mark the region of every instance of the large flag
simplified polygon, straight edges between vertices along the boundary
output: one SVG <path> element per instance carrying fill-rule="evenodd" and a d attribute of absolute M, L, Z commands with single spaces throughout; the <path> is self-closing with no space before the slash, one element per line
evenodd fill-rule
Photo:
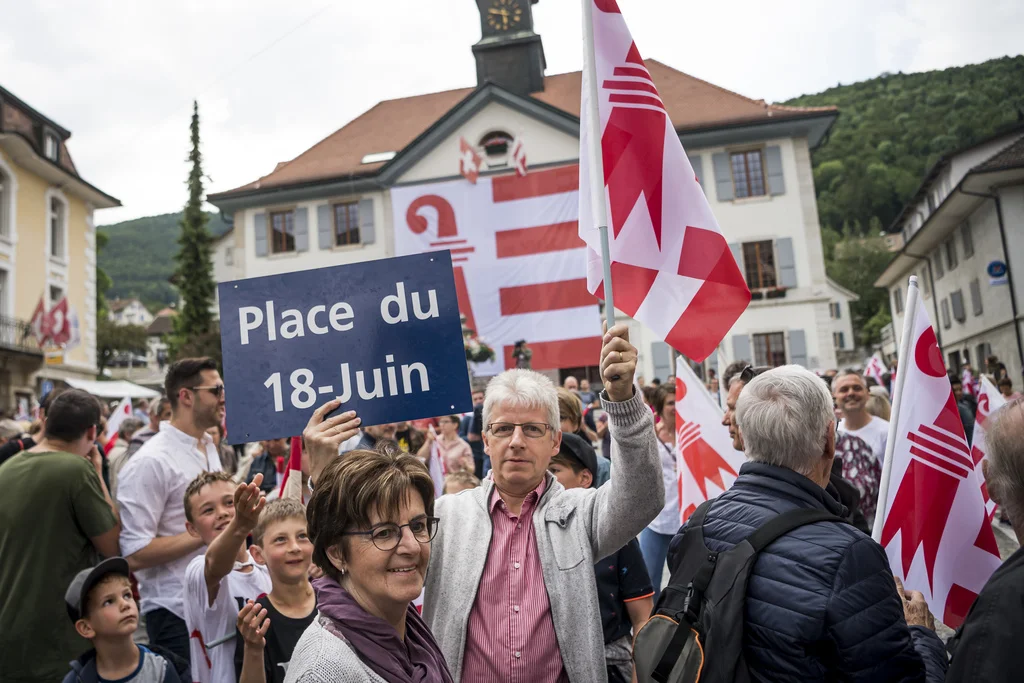
<path fill-rule="evenodd" d="M 600 136 L 604 198 L 607 207 L 612 286 L 616 308 L 640 321 L 677 350 L 700 362 L 712 354 L 752 298 L 743 276 L 714 217 L 672 123 L 615 0 L 583 0 L 591 4 L 592 21 L 583 28 L 593 39 L 593 55 L 585 49 L 581 109 L 579 235 L 588 244 L 587 285 L 590 292 L 604 299 L 599 221 L 591 206 L 591 175 L 597 172 L 587 154 L 594 136 Z M 596 92 L 599 121 L 592 120 L 590 92 Z M 591 67 L 597 80 L 591 83 Z"/>
<path fill-rule="evenodd" d="M 900 362 L 903 375 L 895 388 L 894 412 L 899 411 L 889 437 L 891 468 L 879 541 L 885 547 L 893 572 L 902 577 L 905 587 L 922 592 L 934 613 L 949 627 L 958 628 L 988 578 L 1001 562 L 982 492 L 982 476 L 970 452 L 941 354 L 925 306 L 907 304 L 907 315 L 911 317 L 904 334 L 911 337 Z M 907 301 L 917 303 L 916 286 L 912 284 L 914 296 Z"/>
<path fill-rule="evenodd" d="M 105 442 L 109 442 L 116 436 L 123 421 L 132 415 L 132 403 L 130 397 L 124 397 L 120 402 L 114 411 L 111 412 L 107 422 L 107 428 L 104 437 Z"/>
<path fill-rule="evenodd" d="M 681 522 L 685 522 L 701 503 L 722 493 L 733 484 L 745 459 L 743 452 L 734 450 L 728 428 L 722 424 L 723 413 L 705 387 L 704 383 L 696 376 L 684 358 L 678 356 L 676 364 L 676 412 L 678 479 Z"/>
<path fill-rule="evenodd" d="M 981 375 L 978 403 L 971 447 L 972 458 L 975 464 L 975 469 L 982 480 L 981 486 L 987 514 L 990 522 L 994 514 L 996 507 L 995 503 L 990 499 L 987 487 L 981 475 L 981 463 L 986 459 L 988 454 L 985 440 L 986 424 L 989 415 L 1002 407 L 1007 402 L 997 388 L 985 375 Z"/>
<path fill-rule="evenodd" d="M 871 356 L 866 363 L 863 374 L 867 377 L 872 377 L 877 382 L 879 386 L 885 386 L 883 379 L 883 374 L 887 372 L 886 366 L 877 353 Z"/>

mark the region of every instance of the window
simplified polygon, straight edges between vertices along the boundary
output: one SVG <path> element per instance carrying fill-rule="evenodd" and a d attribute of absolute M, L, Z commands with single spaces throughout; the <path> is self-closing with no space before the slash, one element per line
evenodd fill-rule
<path fill-rule="evenodd" d="M 360 244 L 358 202 L 333 204 L 334 223 L 335 245 L 339 246 Z"/>
<path fill-rule="evenodd" d="M 55 197 L 51 197 L 50 204 L 50 256 L 54 258 L 62 260 L 66 258 L 65 240 L 67 216 L 65 204 L 59 199 Z"/>
<path fill-rule="evenodd" d="M 50 296 L 50 307 L 58 303 L 62 299 L 64 298 L 64 293 L 61 287 L 57 286 L 50 286 L 49 290 Z"/>
<path fill-rule="evenodd" d="M 270 219 L 269 223 L 270 227 L 271 253 L 283 253 L 295 251 L 294 211 L 288 211 L 286 212 L 274 212 L 270 213 Z"/>
<path fill-rule="evenodd" d="M 762 155 L 760 150 L 753 150 L 731 154 L 731 168 L 736 198 L 741 198 L 766 195 L 765 182 L 762 164 Z"/>
<path fill-rule="evenodd" d="M 753 334 L 755 365 L 776 367 L 786 365 L 785 334 L 780 332 L 760 334 Z"/>
<path fill-rule="evenodd" d="M 929 266 L 926 264 L 923 269 L 920 276 L 919 280 L 921 287 L 924 296 L 930 296 L 930 289 Z"/>
<path fill-rule="evenodd" d="M 830 319 L 837 320 L 841 319 L 842 305 L 838 302 L 830 302 L 829 306 L 830 312 Z"/>
<path fill-rule="evenodd" d="M 53 161 L 57 161 L 59 157 L 60 142 L 56 135 L 52 133 L 46 133 L 44 137 L 44 156 Z"/>
<path fill-rule="evenodd" d="M 485 154 L 488 158 L 488 163 L 492 164 L 493 160 L 499 162 L 507 155 L 513 140 L 512 136 L 502 131 L 496 131 L 485 135 L 480 141 L 479 146 L 483 148 Z"/>
<path fill-rule="evenodd" d="M 833 343 L 835 348 L 840 349 L 845 348 L 844 337 L 844 332 L 833 332 Z"/>
<path fill-rule="evenodd" d="M 747 243 L 742 244 L 747 284 L 751 289 L 770 288 L 777 286 L 777 275 L 776 271 L 773 244 L 771 240 Z"/>
<path fill-rule="evenodd" d="M 0 173 L 0 236 L 9 237 L 10 233 L 10 226 L 8 226 L 8 203 L 12 198 L 13 190 L 7 177 L 2 170 Z"/>
<path fill-rule="evenodd" d="M 229 266 L 233 265 L 233 248 L 229 246 L 225 248 L 225 265 Z"/>
<path fill-rule="evenodd" d="M 973 238 L 971 225 L 969 221 L 966 221 L 961 227 L 961 236 L 963 247 L 963 252 L 965 260 L 973 256 L 974 252 Z"/>
<path fill-rule="evenodd" d="M 979 280 L 975 279 L 970 283 L 969 287 L 972 305 L 973 314 L 977 316 L 981 315 L 983 311 L 983 304 L 982 300 Z"/>
<path fill-rule="evenodd" d="M 893 291 L 893 308 L 897 314 L 903 313 L 903 307 L 904 303 L 903 298 L 902 291 L 901 287 L 896 287 Z"/>
<path fill-rule="evenodd" d="M 943 278 L 944 272 L 941 252 L 936 252 L 933 261 L 933 265 L 935 277 L 936 280 Z"/>
<path fill-rule="evenodd" d="M 958 260 L 955 241 L 951 236 L 945 243 L 945 248 L 948 270 L 951 271 L 955 269 L 958 264 Z"/>
<path fill-rule="evenodd" d="M 947 299 L 943 299 L 941 303 L 941 312 L 942 322 L 943 328 L 948 329 L 951 327 L 951 321 L 949 307 L 949 302 Z"/>

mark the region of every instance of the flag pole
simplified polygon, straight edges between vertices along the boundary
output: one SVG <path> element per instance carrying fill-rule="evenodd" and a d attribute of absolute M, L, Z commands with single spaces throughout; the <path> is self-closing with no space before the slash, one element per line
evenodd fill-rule
<path fill-rule="evenodd" d="M 911 362 L 911 349 L 914 339 L 916 315 L 919 302 L 919 294 L 917 276 L 912 275 L 909 281 L 898 360 L 897 374 L 893 390 L 889 428 L 872 533 L 872 538 L 880 544 L 888 499 L 888 493 L 891 476 L 893 457 L 895 449 L 906 375 Z"/>
<path fill-rule="evenodd" d="M 599 102 L 598 96 L 595 42 L 593 32 L 593 10 L 594 0 L 582 0 L 583 10 L 583 27 L 586 75 L 583 79 L 587 101 L 587 116 L 580 119 L 587 123 L 587 149 L 580 151 L 588 155 L 591 213 L 600 235 L 604 293 L 605 297 L 605 315 L 609 330 L 615 325 L 615 312 L 612 285 L 607 209 L 605 197 Z"/>

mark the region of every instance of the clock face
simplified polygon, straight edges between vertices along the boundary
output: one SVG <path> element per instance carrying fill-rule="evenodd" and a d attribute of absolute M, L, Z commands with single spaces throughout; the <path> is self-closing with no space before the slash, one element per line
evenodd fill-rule
<path fill-rule="evenodd" d="M 522 4 L 523 0 L 492 0 L 491 5 L 486 11 L 487 23 L 492 29 L 499 31 L 507 31 L 518 27 L 522 22 L 524 11 Z"/>

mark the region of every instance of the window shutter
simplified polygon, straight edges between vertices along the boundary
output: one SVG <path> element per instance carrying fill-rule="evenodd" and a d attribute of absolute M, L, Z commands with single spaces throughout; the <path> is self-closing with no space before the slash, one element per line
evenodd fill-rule
<path fill-rule="evenodd" d="M 983 306 L 979 281 L 976 279 L 970 283 L 970 293 L 972 304 L 973 314 L 977 316 L 981 315 L 983 311 Z"/>
<path fill-rule="evenodd" d="M 712 156 L 716 188 L 716 194 L 718 201 L 731 201 L 734 197 L 734 191 L 729 158 L 729 155 L 725 153 L 717 153 Z"/>
<path fill-rule="evenodd" d="M 791 330 L 789 333 L 789 363 L 799 365 L 806 367 L 807 363 L 807 356 L 806 339 L 804 330 Z"/>
<path fill-rule="evenodd" d="M 702 167 L 702 157 L 698 155 L 690 156 L 688 158 L 695 175 L 702 188 L 704 188 L 704 179 Z"/>
<path fill-rule="evenodd" d="M 839 321 L 842 317 L 842 303 L 838 301 L 835 305 L 835 319 Z"/>
<path fill-rule="evenodd" d="M 963 322 L 966 320 L 966 316 L 963 298 L 961 289 L 952 292 L 950 298 L 953 318 L 959 322 Z"/>
<path fill-rule="evenodd" d="M 943 262 L 941 248 L 936 252 L 933 260 L 934 264 L 934 272 L 936 280 L 942 278 L 944 274 Z"/>
<path fill-rule="evenodd" d="M 951 327 L 951 323 L 949 307 L 949 302 L 947 299 L 943 299 L 941 303 L 941 312 L 942 322 L 943 328 L 947 329 Z"/>
<path fill-rule="evenodd" d="M 796 287 L 797 283 L 795 265 L 795 261 L 792 238 L 780 238 L 776 240 L 776 246 L 779 282 L 780 286 L 787 288 Z"/>
<path fill-rule="evenodd" d="M 745 273 L 742 249 L 742 245 L 739 243 L 729 243 L 729 247 L 735 261 L 741 273 Z"/>
<path fill-rule="evenodd" d="M 298 208 L 294 210 L 295 248 L 296 252 L 301 252 L 308 251 L 309 246 L 308 223 L 308 208 Z"/>
<path fill-rule="evenodd" d="M 254 240 L 255 254 L 258 258 L 267 256 L 268 250 L 268 240 L 267 217 L 266 212 L 259 212 L 254 215 Z"/>
<path fill-rule="evenodd" d="M 765 151 L 766 170 L 769 193 L 772 195 L 780 195 L 785 193 L 785 185 L 783 169 L 781 157 L 781 148 L 778 146 L 768 146 Z"/>
<path fill-rule="evenodd" d="M 751 354 L 751 345 L 749 335 L 732 335 L 733 355 L 733 361 L 743 360 L 748 362 L 753 365 L 754 361 Z"/>
<path fill-rule="evenodd" d="M 358 214 L 360 226 L 360 242 L 363 244 L 373 244 L 375 240 L 374 213 L 374 202 L 372 198 L 364 198 L 359 201 L 358 210 Z"/>
<path fill-rule="evenodd" d="M 318 207 L 317 213 L 318 215 L 318 243 L 320 250 L 329 249 L 334 246 L 333 233 L 332 208 L 332 204 L 326 204 Z"/>

